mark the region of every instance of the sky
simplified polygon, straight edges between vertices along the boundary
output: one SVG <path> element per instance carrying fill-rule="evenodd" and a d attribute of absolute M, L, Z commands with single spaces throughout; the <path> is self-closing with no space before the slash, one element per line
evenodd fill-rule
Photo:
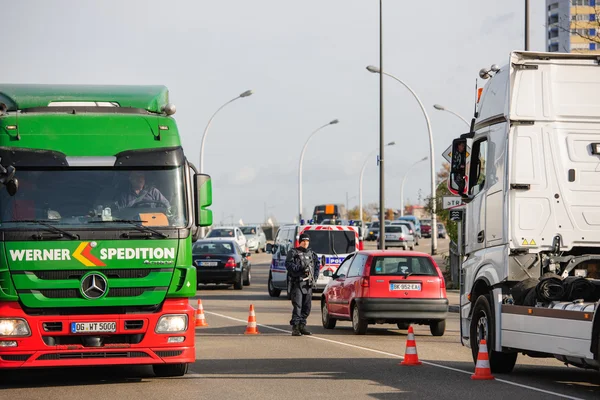
<path fill-rule="evenodd" d="M 207 132 L 204 154 L 204 172 L 212 175 L 214 223 L 261 223 L 269 217 L 278 222 L 291 222 L 298 214 L 298 171 L 301 151 L 312 132 L 336 118 L 341 122 L 321 128 L 308 143 L 303 162 L 303 215 L 310 215 L 316 204 L 337 203 L 355 207 L 359 201 L 359 175 L 364 162 L 363 204 L 379 202 L 379 176 L 375 155 L 379 145 L 379 75 L 367 72 L 366 65 L 379 66 L 379 2 L 375 0 L 218 0 L 129 1 L 23 0 L 7 2 L 2 8 L 3 58 L 0 83 L 100 84 L 165 84 L 169 89 L 171 102 L 177 106 L 176 118 L 187 159 L 199 166 L 201 137 L 210 118 L 224 104 L 250 88 L 254 95 L 236 100 L 219 110 Z M 421 101 L 431 122 L 436 170 L 445 162 L 441 154 L 467 127 L 462 120 L 447 112 L 435 110 L 433 104 L 441 104 L 470 121 L 474 108 L 475 84 L 480 68 L 507 64 L 510 51 L 524 49 L 524 0 L 447 0 L 411 1 L 383 0 L 383 69 L 411 87 Z M 410 167 L 431 152 L 426 120 L 414 96 L 399 83 L 384 76 L 384 141 L 397 143 L 385 149 L 385 207 L 400 208 L 400 183 Z M 417 203 L 431 193 L 430 161 L 418 163 L 407 175 L 404 193 L 405 203 Z M 530 50 L 543 51 L 545 46 L 545 1 L 530 1 Z"/>

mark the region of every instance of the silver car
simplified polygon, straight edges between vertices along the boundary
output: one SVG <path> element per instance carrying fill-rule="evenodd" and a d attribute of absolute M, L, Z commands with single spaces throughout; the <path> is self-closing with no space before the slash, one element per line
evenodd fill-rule
<path fill-rule="evenodd" d="M 409 233 L 409 228 L 405 225 L 390 225 L 385 227 L 385 249 L 388 249 L 390 247 L 400 247 L 404 250 L 414 250 L 415 244 L 415 240 L 414 236 Z"/>
<path fill-rule="evenodd" d="M 266 236 L 261 226 L 257 225 L 253 225 L 249 226 L 244 226 L 240 227 L 241 231 L 247 237 L 247 242 L 248 250 L 258 253 L 262 250 L 264 253 L 266 250 L 266 242 L 267 244 Z"/>

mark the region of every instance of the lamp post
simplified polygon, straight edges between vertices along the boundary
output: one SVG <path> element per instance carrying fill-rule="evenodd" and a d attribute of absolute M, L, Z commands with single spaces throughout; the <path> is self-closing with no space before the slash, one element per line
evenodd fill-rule
<path fill-rule="evenodd" d="M 419 163 L 428 159 L 428 157 L 424 157 L 411 165 L 404 175 L 403 180 L 402 178 L 400 197 L 401 195 L 401 204 L 400 215 L 404 217 L 404 188 L 405 182 L 411 169 L 417 165 Z"/>
<path fill-rule="evenodd" d="M 334 119 L 328 123 L 318 128 L 314 131 L 310 135 L 305 143 L 301 152 L 299 164 L 298 179 L 299 198 L 298 202 L 299 206 L 298 213 L 299 217 L 298 221 L 302 220 L 302 193 L 303 195 L 302 188 L 302 172 L 303 160 L 307 145 L 312 137 L 320 130 L 330 125 L 336 124 L 340 121 L 338 119 Z"/>
<path fill-rule="evenodd" d="M 364 163 L 361 170 L 359 180 L 359 219 L 362 224 L 363 220 L 363 208 L 362 201 L 363 195 L 362 197 L 363 191 L 363 178 L 364 172 L 368 163 L 371 158 L 379 149 L 375 149 L 369 154 Z M 385 146 L 392 146 L 396 144 L 393 140 L 392 142 L 389 143 Z"/>
<path fill-rule="evenodd" d="M 248 97 L 253 94 L 253 90 L 247 90 L 236 97 L 230 100 L 217 109 L 214 114 L 210 118 L 204 131 L 201 143 L 200 154 L 200 166 L 199 172 L 203 174 L 204 170 L 203 166 L 204 164 L 204 153 L 205 141 L 207 136 L 208 130 L 214 118 L 219 111 L 227 105 L 240 98 Z"/>
<path fill-rule="evenodd" d="M 448 109 L 445 107 L 439 104 L 434 104 L 433 106 L 436 110 L 445 111 L 446 111 L 454 115 L 459 118 L 470 128 L 470 124 L 465 118 L 453 111 Z"/>
<path fill-rule="evenodd" d="M 379 73 L 380 77 L 384 75 L 388 76 L 400 83 L 412 94 L 417 101 L 426 120 L 429 137 L 430 151 L 430 157 L 429 155 L 431 170 L 431 190 L 432 212 L 432 231 L 431 254 L 433 255 L 437 254 L 437 234 L 436 211 L 436 190 L 435 175 L 436 177 L 435 165 L 434 146 L 432 130 L 430 121 L 425 109 L 421 101 L 413 90 L 408 85 L 398 78 L 393 75 L 382 71 L 378 68 L 374 66 L 367 66 L 367 71 L 374 73 Z"/>

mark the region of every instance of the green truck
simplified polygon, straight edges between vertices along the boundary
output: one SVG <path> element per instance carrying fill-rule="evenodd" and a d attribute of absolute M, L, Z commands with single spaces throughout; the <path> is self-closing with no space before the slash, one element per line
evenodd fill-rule
<path fill-rule="evenodd" d="M 0 84 L 0 185 L 5 186 L 0 192 L 0 368 L 151 364 L 157 376 L 182 376 L 195 358 L 194 308 L 188 302 L 196 293 L 196 270 L 192 263 L 192 244 L 199 235 L 200 227 L 212 225 L 212 188 L 209 176 L 198 173 L 185 156 L 176 124 L 172 116 L 176 108 L 169 103 L 167 87 L 162 86 L 97 86 Z"/>

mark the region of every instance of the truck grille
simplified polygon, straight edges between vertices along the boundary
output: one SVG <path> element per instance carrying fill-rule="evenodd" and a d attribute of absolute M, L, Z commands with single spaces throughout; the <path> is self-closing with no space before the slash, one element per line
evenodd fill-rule
<path fill-rule="evenodd" d="M 2 360 L 7 361 L 27 361 L 31 356 L 31 354 L 27 354 L 9 355 L 6 354 L 1 356 Z"/>
<path fill-rule="evenodd" d="M 135 297 L 140 296 L 147 291 L 162 290 L 167 290 L 167 288 L 159 287 L 155 288 L 115 288 L 109 289 L 106 297 Z M 40 289 L 38 292 L 47 298 L 55 299 L 62 298 L 83 298 L 78 289 Z M 19 293 L 34 292 L 36 291 L 19 291 Z"/>
<path fill-rule="evenodd" d="M 167 357 L 173 357 L 180 356 L 183 352 L 183 350 L 178 350 L 174 351 L 157 351 L 155 352 L 158 356 L 162 358 Z"/>
<path fill-rule="evenodd" d="M 100 269 L 95 271 L 102 273 L 109 278 L 129 279 L 142 278 L 146 277 L 152 272 L 171 272 L 173 269 L 153 269 L 144 268 L 140 269 Z M 33 273 L 38 279 L 47 280 L 69 280 L 71 279 L 80 280 L 85 274 L 90 272 L 90 270 L 47 270 L 43 271 L 29 271 L 24 273 Z"/>
<path fill-rule="evenodd" d="M 143 352 L 138 352 L 132 351 L 130 352 L 76 352 L 62 353 L 46 354 L 39 357 L 36 359 L 41 361 L 46 360 L 57 360 L 80 359 L 87 359 L 110 358 L 146 358 L 150 356 Z"/>
<path fill-rule="evenodd" d="M 143 320 L 127 320 L 129 321 L 125 321 L 124 328 L 125 326 L 125 330 L 138 330 L 143 328 L 144 322 Z"/>
<path fill-rule="evenodd" d="M 62 322 L 44 322 L 42 325 L 45 332 L 58 332 L 62 331 L 63 326 Z"/>

